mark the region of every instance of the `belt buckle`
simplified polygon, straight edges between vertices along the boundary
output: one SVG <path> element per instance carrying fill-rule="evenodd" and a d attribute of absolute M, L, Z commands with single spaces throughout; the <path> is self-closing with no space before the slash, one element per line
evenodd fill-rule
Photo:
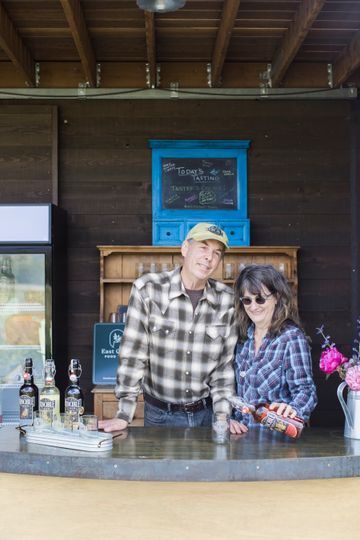
<path fill-rule="evenodd" d="M 192 403 L 188 403 L 183 405 L 184 412 L 193 412 L 194 410 L 195 403 L 194 402 Z"/>
<path fill-rule="evenodd" d="M 203 400 L 198 400 L 198 401 L 190 403 L 184 405 L 184 411 L 187 412 L 196 412 L 202 408 L 201 405 L 203 405 Z"/>

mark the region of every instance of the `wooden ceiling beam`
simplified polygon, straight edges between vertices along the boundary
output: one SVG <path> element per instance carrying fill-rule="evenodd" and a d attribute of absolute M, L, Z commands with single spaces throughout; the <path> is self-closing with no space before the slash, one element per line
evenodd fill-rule
<path fill-rule="evenodd" d="M 273 87 L 279 86 L 283 79 L 287 70 L 297 53 L 301 45 L 325 3 L 325 0 L 303 0 L 296 13 L 294 19 L 284 37 L 279 48 L 276 53 L 272 63 L 271 78 Z"/>
<path fill-rule="evenodd" d="M 61 4 L 77 49 L 84 72 L 87 83 L 92 87 L 96 86 L 96 61 L 84 16 L 79 0 L 60 0 Z"/>
<path fill-rule="evenodd" d="M 9 17 L 2 3 L 0 1 L 0 46 L 4 51 L 20 74 L 24 79 L 26 86 L 35 87 L 35 63 L 30 52 L 23 42 L 16 28 Z"/>
<path fill-rule="evenodd" d="M 221 85 L 221 75 L 229 44 L 239 8 L 240 0 L 225 0 L 222 13 L 220 25 L 218 29 L 217 35 L 212 57 L 211 68 L 211 83 L 213 87 Z"/>
<path fill-rule="evenodd" d="M 151 88 L 156 88 L 156 45 L 155 32 L 154 13 L 152 12 L 144 11 L 145 23 L 146 44 L 147 52 L 147 58 L 149 66 L 149 83 Z"/>
<path fill-rule="evenodd" d="M 351 41 L 342 51 L 335 60 L 333 67 L 333 86 L 339 86 L 345 82 L 360 65 L 360 31 L 357 31 Z"/>

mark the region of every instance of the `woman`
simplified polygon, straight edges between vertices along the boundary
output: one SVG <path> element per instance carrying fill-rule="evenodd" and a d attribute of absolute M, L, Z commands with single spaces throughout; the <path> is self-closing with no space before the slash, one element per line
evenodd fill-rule
<path fill-rule="evenodd" d="M 302 330 L 294 297 L 283 275 L 270 265 L 248 265 L 240 274 L 235 284 L 235 308 L 240 337 L 236 349 L 235 366 L 237 393 L 244 401 L 253 404 L 269 402 L 270 408 L 285 416 L 293 417 L 298 416 L 307 421 L 317 402 L 316 391 L 312 376 L 311 354 L 307 338 Z M 232 422 L 232 432 L 239 433 L 247 431 L 247 425 L 252 423 L 252 417 L 236 412 L 235 417 L 238 422 Z"/>

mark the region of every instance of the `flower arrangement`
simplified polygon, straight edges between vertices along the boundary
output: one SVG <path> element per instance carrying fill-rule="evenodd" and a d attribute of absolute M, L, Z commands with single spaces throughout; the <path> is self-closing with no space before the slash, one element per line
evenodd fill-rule
<path fill-rule="evenodd" d="M 346 358 L 336 347 L 335 343 L 332 342 L 330 336 L 324 334 L 324 324 L 322 326 L 316 329 L 318 334 L 319 334 L 323 337 L 322 352 L 320 356 L 320 369 L 329 377 L 333 372 L 337 371 L 341 379 L 345 380 L 350 389 L 356 391 L 360 391 L 360 343 L 359 339 L 354 339 L 354 345 L 352 348 L 353 353 L 350 359 Z M 357 321 L 358 336 L 360 337 L 360 317 Z"/>

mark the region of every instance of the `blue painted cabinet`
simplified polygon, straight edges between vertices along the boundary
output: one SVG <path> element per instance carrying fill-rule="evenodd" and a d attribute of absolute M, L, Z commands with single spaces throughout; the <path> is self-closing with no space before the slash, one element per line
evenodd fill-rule
<path fill-rule="evenodd" d="M 173 246 L 181 244 L 189 229 L 199 222 L 210 222 L 216 224 L 225 230 L 229 238 L 230 246 L 246 246 L 250 244 L 250 224 L 247 215 L 247 151 L 250 145 L 250 140 L 150 140 L 149 144 L 152 149 L 152 181 L 153 245 Z"/>

